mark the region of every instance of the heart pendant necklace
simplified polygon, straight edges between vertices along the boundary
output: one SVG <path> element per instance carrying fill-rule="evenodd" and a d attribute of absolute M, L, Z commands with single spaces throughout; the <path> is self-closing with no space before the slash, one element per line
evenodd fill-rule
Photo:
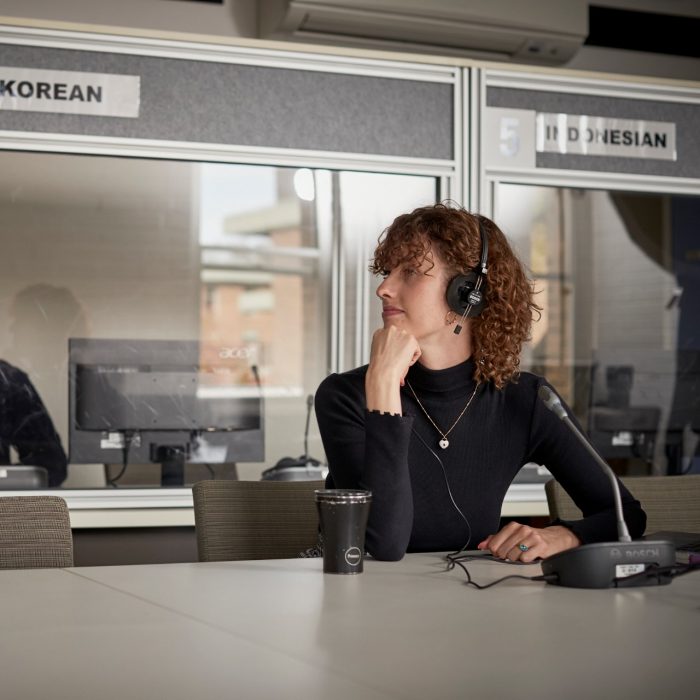
<path fill-rule="evenodd" d="M 475 396 L 479 385 L 477 383 L 465 406 L 450 428 L 445 433 L 439 428 L 420 401 L 413 388 L 408 380 L 405 381 L 411 391 L 418 405 L 433 426 L 442 437 L 441 438 L 438 443 L 439 447 L 444 450 L 449 446 L 448 436 L 456 426 L 467 411 Z"/>

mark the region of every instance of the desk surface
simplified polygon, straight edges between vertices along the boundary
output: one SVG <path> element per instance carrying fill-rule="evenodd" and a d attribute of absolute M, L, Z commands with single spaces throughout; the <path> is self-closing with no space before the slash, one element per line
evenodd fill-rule
<path fill-rule="evenodd" d="M 697 689 L 696 667 L 700 602 L 700 574 L 691 573 L 667 586 L 617 590 L 562 589 L 537 582 L 510 580 L 482 592 L 465 585 L 462 570 L 446 571 L 439 555 L 420 553 L 397 563 L 367 561 L 362 576 L 322 575 L 319 559 L 78 568 L 62 570 L 0 571 L 0 671 L 3 698 L 22 700 L 42 697 L 103 700 L 160 697 L 177 699 L 230 698 L 462 698 L 585 699 L 597 696 L 627 698 L 691 697 Z M 511 573 L 538 574 L 540 568 L 477 561 L 469 567 L 475 579 L 483 583 Z"/>

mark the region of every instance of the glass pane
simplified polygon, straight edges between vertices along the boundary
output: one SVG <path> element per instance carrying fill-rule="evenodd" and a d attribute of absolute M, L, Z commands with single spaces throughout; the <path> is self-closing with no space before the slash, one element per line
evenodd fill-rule
<path fill-rule="evenodd" d="M 344 172 L 339 174 L 341 211 L 341 229 L 344 272 L 344 314 L 342 355 L 340 365 L 343 371 L 365 364 L 369 361 L 369 352 L 373 331 L 382 326 L 381 303 L 373 292 L 380 282 L 369 273 L 368 268 L 380 235 L 398 215 L 435 202 L 438 196 L 436 178 L 372 173 Z"/>
<path fill-rule="evenodd" d="M 177 484 L 210 477 L 259 479 L 262 471 L 283 458 L 309 454 L 322 458 L 322 446 L 313 417 L 306 437 L 308 398 L 331 368 L 331 290 L 352 279 L 343 297 L 351 367 L 366 355 L 370 286 L 366 267 L 378 234 L 400 212 L 436 199 L 436 178 L 243 165 L 53 154 L 0 152 L 0 243 L 0 331 L 0 462 L 48 467 L 53 485 L 76 487 Z M 341 244 L 340 266 L 332 267 L 337 236 Z M 69 453 L 68 476 L 63 480 L 65 453 Z"/>
<path fill-rule="evenodd" d="M 64 487 L 97 486 L 106 483 L 102 463 L 113 464 L 107 475 L 114 479 L 126 457 L 130 465 L 119 484 L 160 483 L 161 463 L 189 461 L 187 480 L 235 474 L 236 462 L 240 478 L 258 478 L 262 469 L 285 455 L 301 454 L 307 397 L 324 377 L 330 348 L 327 320 L 330 190 L 329 172 L 265 167 L 31 153 L 0 153 L 0 242 L 0 324 L 2 343 L 0 389 L 2 429 L 0 460 L 57 466 L 61 448 L 70 453 L 71 467 Z M 261 390 L 263 395 L 265 458 L 257 457 L 255 416 L 243 420 L 231 406 L 260 404 Z M 70 421 L 70 366 L 75 381 L 83 384 Z M 70 363 L 68 339 L 100 340 L 78 350 Z M 80 450 L 69 439 L 69 423 L 83 431 Z M 148 407 L 160 417 L 145 431 Z M 166 421 L 162 413 L 173 403 L 178 410 Z M 243 442 L 239 439 L 244 426 L 250 434 Z M 183 351 L 172 356 L 173 343 Z M 21 392 L 33 399 L 20 401 Z"/>
<path fill-rule="evenodd" d="M 700 472 L 700 388 L 700 257 L 698 253 L 700 198 L 644 193 L 631 193 L 500 184 L 497 189 L 495 219 L 512 241 L 534 276 L 543 312 L 524 356 L 523 367 L 546 375 L 570 404 L 598 450 L 620 474 Z"/>

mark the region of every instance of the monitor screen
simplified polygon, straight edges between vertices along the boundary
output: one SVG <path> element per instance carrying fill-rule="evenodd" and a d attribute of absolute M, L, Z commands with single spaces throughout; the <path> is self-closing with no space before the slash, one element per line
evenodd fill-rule
<path fill-rule="evenodd" d="M 69 459 L 71 463 L 164 463 L 177 454 L 183 462 L 208 464 L 264 460 L 264 435 L 262 417 L 262 394 L 255 369 L 245 357 L 233 356 L 196 341 L 101 339 L 76 339 L 69 340 Z"/>

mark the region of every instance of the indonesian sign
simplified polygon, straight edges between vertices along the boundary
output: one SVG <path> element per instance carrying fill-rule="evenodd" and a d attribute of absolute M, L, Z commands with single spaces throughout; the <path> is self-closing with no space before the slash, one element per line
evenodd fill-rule
<path fill-rule="evenodd" d="M 565 114 L 536 113 L 536 151 L 569 154 L 676 160 L 676 131 L 674 123 Z"/>

